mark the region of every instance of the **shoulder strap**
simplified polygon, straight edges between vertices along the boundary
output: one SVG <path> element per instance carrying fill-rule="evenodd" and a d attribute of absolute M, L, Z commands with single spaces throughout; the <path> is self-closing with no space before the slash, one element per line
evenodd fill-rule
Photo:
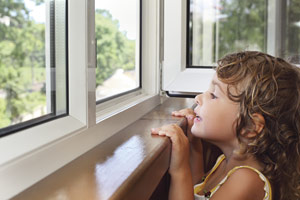
<path fill-rule="evenodd" d="M 221 154 L 218 158 L 215 164 L 208 175 L 206 176 L 208 177 L 216 170 L 225 158 L 225 155 L 223 154 Z"/>
<path fill-rule="evenodd" d="M 211 169 L 209 173 L 205 178 L 202 183 L 198 184 L 194 187 L 194 193 L 196 194 L 203 190 L 203 188 L 205 185 L 208 179 L 218 167 L 222 162 L 225 158 L 225 155 L 223 154 L 221 154 L 218 158 L 215 164 L 212 169 Z"/>
<path fill-rule="evenodd" d="M 214 172 L 219 166 L 225 158 L 225 155 L 223 154 L 221 154 L 218 158 L 215 164 L 209 173 L 206 177 L 204 181 L 205 183 L 211 175 L 211 174 L 215 173 Z"/>

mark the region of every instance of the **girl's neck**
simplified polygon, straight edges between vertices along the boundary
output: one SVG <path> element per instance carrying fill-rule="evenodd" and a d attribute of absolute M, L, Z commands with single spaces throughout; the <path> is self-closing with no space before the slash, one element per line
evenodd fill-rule
<path fill-rule="evenodd" d="M 224 165 L 224 166 L 226 169 L 226 171 L 231 169 L 237 166 L 241 166 L 246 165 L 253 167 L 260 171 L 263 170 L 263 164 L 258 161 L 252 154 L 246 153 L 239 153 L 244 151 L 242 149 L 241 151 L 240 145 L 232 145 L 234 146 L 229 146 L 225 147 L 219 146 L 219 147 L 225 156 Z"/>
<path fill-rule="evenodd" d="M 235 167 L 238 166 L 250 166 L 255 168 L 260 171 L 262 171 L 264 167 L 263 168 L 263 164 L 258 161 L 253 155 L 245 153 L 244 154 L 240 154 L 233 151 L 229 153 L 223 152 L 225 156 L 224 165 L 224 166 L 226 169 L 226 171 L 230 170 Z"/>
<path fill-rule="evenodd" d="M 263 164 L 258 161 L 252 154 L 246 153 L 242 153 L 244 152 L 244 148 L 237 139 L 228 143 L 211 141 L 207 141 L 217 146 L 222 151 L 225 156 L 225 160 L 223 162 L 222 168 L 223 166 L 225 171 L 231 170 L 233 168 L 237 166 L 242 166 L 247 165 L 255 168 L 261 172 L 264 168 Z"/>

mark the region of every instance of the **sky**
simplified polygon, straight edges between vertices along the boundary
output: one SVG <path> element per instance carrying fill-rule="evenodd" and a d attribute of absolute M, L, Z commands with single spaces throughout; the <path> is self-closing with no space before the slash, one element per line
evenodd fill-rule
<path fill-rule="evenodd" d="M 138 0 L 95 0 L 95 8 L 98 9 L 104 9 L 108 10 L 112 14 L 113 18 L 118 20 L 120 25 L 120 30 L 126 32 L 129 39 L 136 39 L 136 25 L 137 23 L 136 18 L 137 20 L 136 14 L 137 16 L 136 9 Z M 39 6 L 36 6 L 34 2 L 30 0 L 24 0 L 26 7 L 31 11 L 30 15 L 34 20 L 38 22 L 43 23 L 45 22 L 45 5 L 43 4 Z"/>
<path fill-rule="evenodd" d="M 29 15 L 36 21 L 40 23 L 45 23 L 45 4 L 41 4 L 40 6 L 36 6 L 34 2 L 35 1 L 29 0 L 24 0 L 26 7 L 29 9 L 30 13 Z"/>
<path fill-rule="evenodd" d="M 120 27 L 121 31 L 126 31 L 127 33 L 127 37 L 130 39 L 135 39 L 136 37 L 136 22 L 137 24 L 136 18 L 137 20 L 136 14 L 137 16 L 136 9 L 138 0 L 95 0 L 95 8 L 104 9 L 109 10 L 112 15 L 114 19 L 118 19 L 120 24 Z"/>

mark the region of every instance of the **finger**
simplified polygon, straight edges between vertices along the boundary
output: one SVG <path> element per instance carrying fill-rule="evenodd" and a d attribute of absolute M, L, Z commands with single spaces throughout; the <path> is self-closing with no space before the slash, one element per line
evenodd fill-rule
<path fill-rule="evenodd" d="M 182 134 L 179 132 L 166 132 L 166 136 L 169 137 L 172 143 L 172 147 L 175 148 L 177 148 L 183 145 L 184 144 L 188 143 L 188 141 L 187 137 L 183 134 Z"/>
<path fill-rule="evenodd" d="M 190 114 L 185 117 L 189 120 L 189 121 L 194 120 L 195 116 L 195 115 Z"/>
<path fill-rule="evenodd" d="M 187 112 L 183 111 L 179 110 L 181 111 L 173 111 L 172 114 L 173 116 L 182 117 L 183 117 L 187 114 L 185 113 Z"/>
<path fill-rule="evenodd" d="M 158 133 L 158 135 L 163 136 L 167 136 L 167 134 L 168 132 L 164 130 L 160 130 Z"/>
<path fill-rule="evenodd" d="M 172 114 L 174 116 L 181 116 L 181 113 L 178 111 L 173 111 Z"/>
<path fill-rule="evenodd" d="M 151 128 L 151 134 L 158 134 L 161 129 L 162 128 Z"/>
<path fill-rule="evenodd" d="M 186 117 L 190 125 L 190 123 L 193 123 L 195 116 L 193 115 L 187 115 Z"/>

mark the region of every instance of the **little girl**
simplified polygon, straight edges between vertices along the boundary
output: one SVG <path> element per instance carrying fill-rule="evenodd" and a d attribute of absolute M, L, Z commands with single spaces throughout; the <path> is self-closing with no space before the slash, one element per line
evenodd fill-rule
<path fill-rule="evenodd" d="M 291 65 L 282 59 L 258 52 L 248 51 L 228 55 L 219 60 L 215 75 L 208 91 L 195 97 L 197 106 L 194 110 L 188 109 L 173 112 L 173 116 L 186 116 L 188 123 L 187 137 L 178 125 L 167 125 L 160 128 L 153 128 L 151 133 L 169 137 L 172 142 L 172 151 L 169 172 L 171 176 L 169 199 L 173 200 L 178 199 L 243 200 L 293 200 L 300 199 L 300 74 L 299 69 Z M 209 142 L 220 148 L 223 153 L 217 160 L 215 165 L 205 177 L 204 177 L 202 148 L 201 139 Z"/>

